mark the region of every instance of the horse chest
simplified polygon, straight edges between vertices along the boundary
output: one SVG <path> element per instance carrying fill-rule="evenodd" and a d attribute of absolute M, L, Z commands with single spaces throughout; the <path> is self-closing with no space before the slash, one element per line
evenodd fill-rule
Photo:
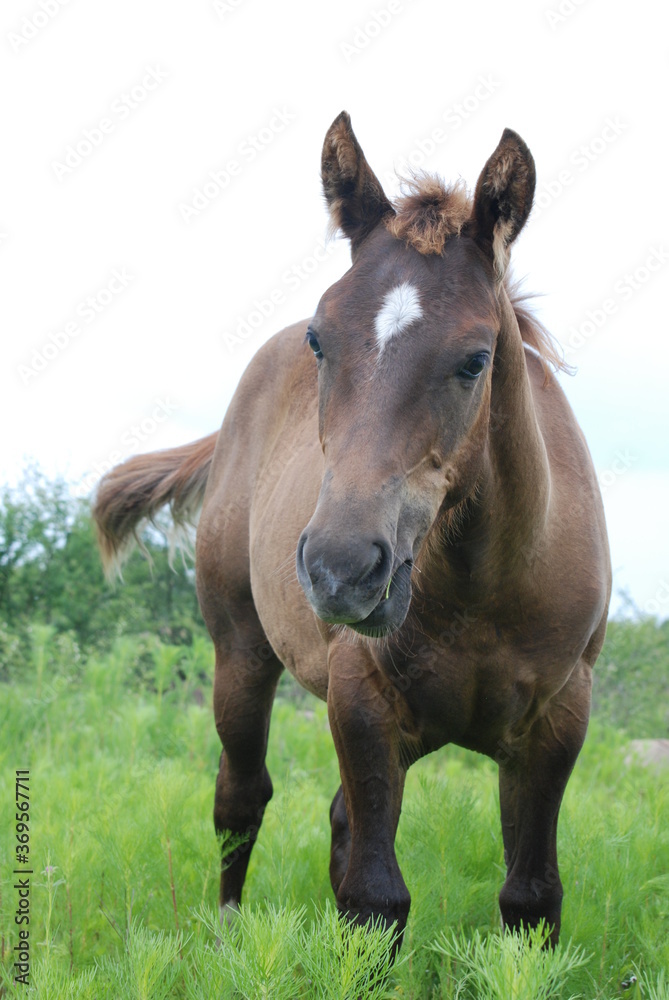
<path fill-rule="evenodd" d="M 378 661 L 383 679 L 381 687 L 383 699 L 401 706 L 404 718 L 408 712 L 411 724 L 404 724 L 425 749 L 434 749 L 452 742 L 495 756 L 495 748 L 507 741 L 522 737 L 566 681 L 578 660 L 578 652 L 572 648 L 568 653 L 551 648 L 550 643 L 533 645 L 519 638 L 505 636 L 501 630 L 492 625 L 484 631 L 480 625 L 477 640 L 466 633 L 474 626 L 463 617 L 442 643 L 420 644 L 410 656 L 400 656 L 390 651 Z"/>

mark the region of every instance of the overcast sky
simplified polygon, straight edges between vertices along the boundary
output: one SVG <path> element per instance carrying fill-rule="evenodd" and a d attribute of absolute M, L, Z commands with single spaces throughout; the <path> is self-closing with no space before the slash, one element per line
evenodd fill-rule
<path fill-rule="evenodd" d="M 3 374 L 1 476 L 15 482 L 27 457 L 35 458 L 48 474 L 65 473 L 79 493 L 89 492 L 104 467 L 132 453 L 186 442 L 216 429 L 249 357 L 279 328 L 312 313 L 321 294 L 348 266 L 348 246 L 323 242 L 327 222 L 319 186 L 320 151 L 325 131 L 340 109 L 348 109 L 365 154 L 391 195 L 397 192 L 396 171 L 410 164 L 473 184 L 506 125 L 519 132 L 532 149 L 539 173 L 535 209 L 514 250 L 514 271 L 538 294 L 537 312 L 559 339 L 578 374 L 561 380 L 586 433 L 602 483 L 611 536 L 615 590 L 628 592 L 640 610 L 669 615 L 669 461 L 666 384 L 669 358 L 665 304 L 669 258 L 666 186 L 666 35 L 651 0 L 626 5 L 599 0 L 453 4 L 430 0 L 379 0 L 375 3 L 248 0 L 95 0 L 4 0 L 0 17 L 3 157 L 0 250 Z"/>

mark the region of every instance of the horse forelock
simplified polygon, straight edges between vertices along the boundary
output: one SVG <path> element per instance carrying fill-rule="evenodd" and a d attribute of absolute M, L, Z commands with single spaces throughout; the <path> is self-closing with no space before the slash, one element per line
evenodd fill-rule
<path fill-rule="evenodd" d="M 385 224 L 392 235 L 402 240 L 423 254 L 441 254 L 448 236 L 459 235 L 472 213 L 472 201 L 463 180 L 447 185 L 438 177 L 427 174 L 416 174 L 402 180 L 402 193 L 394 206 L 396 215 L 386 217 Z"/>

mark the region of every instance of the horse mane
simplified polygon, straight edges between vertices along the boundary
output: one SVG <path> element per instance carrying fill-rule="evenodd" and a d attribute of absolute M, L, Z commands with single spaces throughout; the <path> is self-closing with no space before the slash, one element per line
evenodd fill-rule
<path fill-rule="evenodd" d="M 425 255 L 442 253 L 447 239 L 452 236 L 459 236 L 472 217 L 473 201 L 463 180 L 447 185 L 438 176 L 417 172 L 401 179 L 401 193 L 394 206 L 395 214 L 386 216 L 385 225 L 391 234 Z M 554 369 L 573 374 L 574 369 L 565 360 L 557 340 L 534 315 L 526 304 L 535 294 L 521 291 L 520 285 L 507 274 L 504 285 L 517 319 L 523 341 L 535 350 L 545 370 Z"/>
<path fill-rule="evenodd" d="M 507 275 L 505 279 L 505 287 L 517 320 L 523 342 L 531 347 L 537 354 L 546 372 L 552 369 L 573 375 L 576 369 L 565 360 L 561 346 L 555 337 L 533 313 L 527 306 L 528 301 L 536 297 L 537 293 L 522 291 L 520 281 L 515 281 Z"/>

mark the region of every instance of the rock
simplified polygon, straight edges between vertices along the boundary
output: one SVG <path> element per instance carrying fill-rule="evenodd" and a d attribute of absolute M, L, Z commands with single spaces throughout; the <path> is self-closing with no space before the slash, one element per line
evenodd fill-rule
<path fill-rule="evenodd" d="M 625 758 L 625 764 L 629 765 L 635 763 L 658 770 L 669 769 L 669 739 L 638 739 L 630 742 L 629 751 Z"/>

